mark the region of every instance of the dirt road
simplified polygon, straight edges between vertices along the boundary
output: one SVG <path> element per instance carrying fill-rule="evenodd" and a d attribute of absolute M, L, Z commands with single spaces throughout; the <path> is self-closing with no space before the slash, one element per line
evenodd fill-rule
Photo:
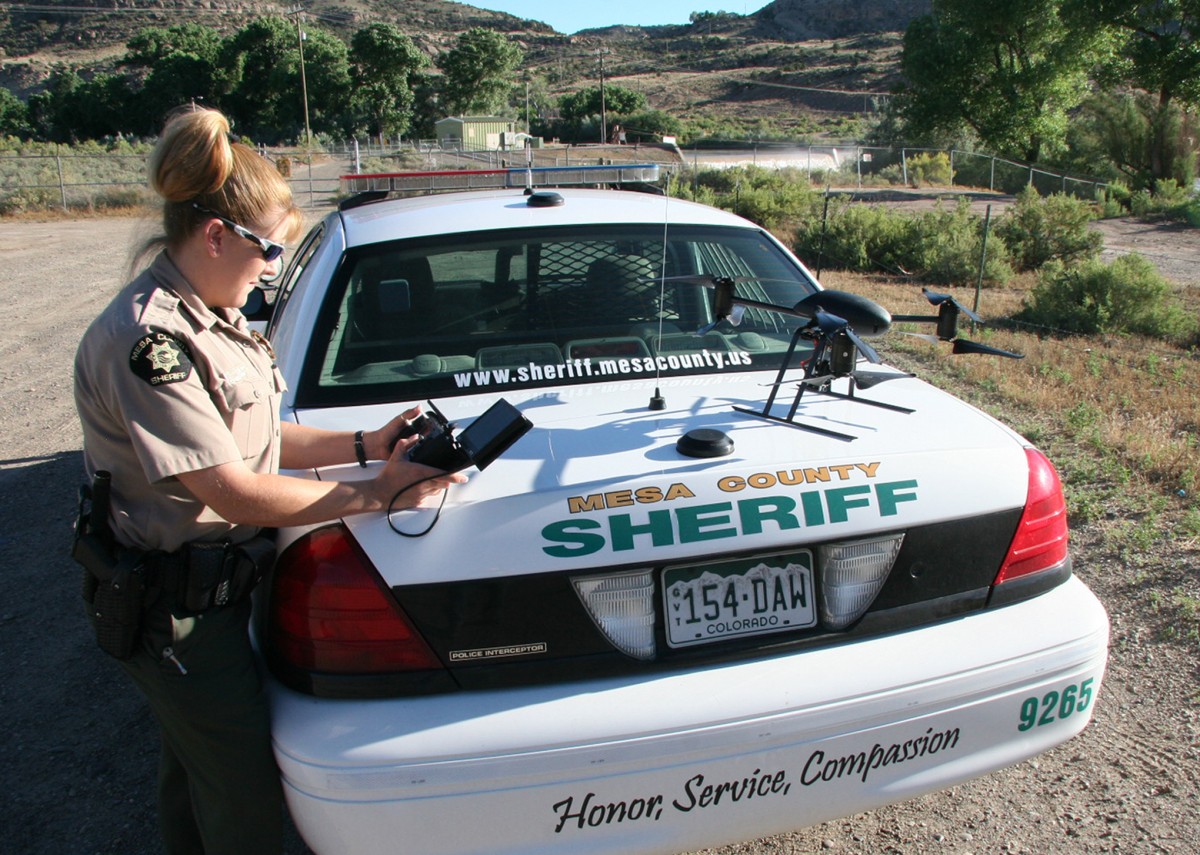
<path fill-rule="evenodd" d="M 146 707 L 112 662 L 94 647 L 80 609 L 77 568 L 66 557 L 74 493 L 80 478 L 80 435 L 71 400 L 71 364 L 81 331 L 124 280 L 127 252 L 144 226 L 137 220 L 0 222 L 0 300 L 0 543 L 7 557 L 0 594 L 0 701 L 6 735 L 0 767 L 0 850 L 25 855 L 147 855 L 158 852 L 154 804 L 156 737 Z M 952 790 L 780 837 L 713 850 L 720 853 L 1069 853 L 1191 853 L 1200 837 L 1200 654 L 1195 625 L 1171 632 L 1159 611 L 1162 599 L 1182 590 L 1197 599 L 1198 546 L 1154 546 L 1133 555 L 1110 541 L 1111 527 L 1138 509 L 1114 508 L 1108 518 L 1074 529 L 1075 569 L 1102 597 L 1112 617 L 1111 662 L 1093 724 L 1081 737 L 1046 755 Z M 1140 231 L 1132 236 L 1165 257 L 1181 253 L 1178 234 Z M 1199 250 L 1180 263 L 1181 269 L 1200 270 Z M 288 855 L 308 851 L 294 835 L 288 841 Z"/>

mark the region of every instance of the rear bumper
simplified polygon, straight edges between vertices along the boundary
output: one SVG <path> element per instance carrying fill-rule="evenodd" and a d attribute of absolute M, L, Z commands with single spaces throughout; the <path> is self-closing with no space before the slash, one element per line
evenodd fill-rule
<path fill-rule="evenodd" d="M 1077 735 L 1090 720 L 1107 660 L 1108 621 L 1102 606 L 1082 582 L 1075 578 L 1034 600 L 913 631 L 847 645 L 694 671 L 510 690 L 369 701 L 321 700 L 272 686 L 275 746 L 293 819 L 311 848 L 322 855 L 362 855 L 408 851 L 434 855 L 469 853 L 672 853 L 778 833 L 937 790 L 1031 757 Z"/>

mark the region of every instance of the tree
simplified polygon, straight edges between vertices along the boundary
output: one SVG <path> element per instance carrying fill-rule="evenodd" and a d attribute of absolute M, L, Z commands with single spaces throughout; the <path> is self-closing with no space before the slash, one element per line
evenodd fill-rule
<path fill-rule="evenodd" d="M 261 136 L 271 140 L 302 137 L 303 129 L 306 104 L 313 132 L 344 130 L 351 87 L 347 47 L 341 42 L 323 31 L 307 28 L 304 43 L 304 73 L 306 86 L 302 86 L 300 49 L 295 25 L 281 17 L 260 17 L 223 43 L 219 66 L 221 70 L 221 104 L 238 122 L 238 132 Z"/>
<path fill-rule="evenodd" d="M 578 124 L 593 116 L 600 116 L 602 107 L 600 86 L 590 86 L 562 96 L 559 100 L 560 114 L 565 122 Z M 646 109 L 647 99 L 643 93 L 616 85 L 605 85 L 603 95 L 603 108 L 605 112 L 617 116 L 624 116 Z"/>
<path fill-rule="evenodd" d="M 304 44 L 304 64 L 307 83 L 307 98 L 312 132 L 348 135 L 353 131 L 351 103 L 352 84 L 348 49 L 345 43 L 328 32 L 305 27 L 306 37 Z M 297 104 L 302 121 L 304 101 L 295 97 L 300 91 L 298 85 L 292 92 L 292 102 Z M 293 78 L 299 80 L 299 69 L 293 66 Z"/>
<path fill-rule="evenodd" d="M 124 124 L 130 112 L 131 94 L 125 77 L 111 74 L 100 74 L 89 81 L 84 79 L 72 68 L 55 73 L 46 89 L 29 98 L 28 113 L 34 137 L 56 142 L 68 142 L 114 135 L 127 130 Z"/>
<path fill-rule="evenodd" d="M 664 136 L 682 136 L 684 131 L 682 123 L 674 116 L 663 111 L 653 110 L 621 116 L 627 129 L 630 142 L 638 142 L 647 141 L 656 142 Z"/>
<path fill-rule="evenodd" d="M 1106 83 L 1125 85 L 1148 92 L 1154 103 L 1140 102 L 1139 107 L 1150 133 L 1145 146 L 1149 183 L 1153 187 L 1163 178 L 1180 178 L 1181 107 L 1192 108 L 1200 104 L 1200 0 L 1070 0 L 1078 5 L 1078 15 L 1099 15 L 1119 28 L 1122 38 L 1119 56 L 1106 67 Z M 1194 164 L 1188 164 L 1188 172 L 1194 171 Z M 1194 160 L 1194 153 L 1189 151 L 1188 158 Z"/>
<path fill-rule="evenodd" d="M 955 133 L 966 127 L 984 144 L 1003 154 L 1034 161 L 1064 149 L 1068 115 L 1088 94 L 1089 72 L 1114 46 L 1113 31 L 1093 15 L 1063 14 L 1063 4 L 1077 0 L 1018 0 L 982 5 L 974 0 L 934 0 L 932 14 L 913 19 L 905 33 L 902 69 L 906 78 L 899 108 L 907 126 L 920 132 Z"/>
<path fill-rule="evenodd" d="M 25 138 L 31 135 L 32 130 L 29 124 L 29 115 L 28 108 L 19 98 L 6 88 L 0 88 L 0 136 L 15 136 Z"/>
<path fill-rule="evenodd" d="M 147 76 L 141 89 L 136 96 L 138 105 L 137 115 L 130 117 L 129 130 L 142 136 L 157 133 L 169 111 L 183 104 L 199 102 L 216 106 L 219 102 L 217 96 L 216 69 L 214 63 L 189 53 L 172 53 L 158 61 Z"/>
<path fill-rule="evenodd" d="M 153 68 L 161 61 L 176 54 L 187 54 L 213 62 L 217 60 L 221 46 L 221 36 L 210 27 L 193 23 L 186 23 L 165 28 L 150 27 L 142 29 L 126 43 L 127 52 L 122 62 L 126 65 Z"/>
<path fill-rule="evenodd" d="M 218 105 L 217 69 L 222 43 L 220 35 L 211 28 L 196 23 L 187 23 L 164 28 L 143 28 L 126 43 L 127 52 L 121 63 L 128 67 L 149 69 L 135 98 L 137 108 L 125 119 L 126 129 L 137 134 L 152 134 L 158 131 L 166 114 L 179 105 L 197 101 Z"/>
<path fill-rule="evenodd" d="M 512 87 L 512 75 L 524 59 L 524 51 L 502 33 L 477 27 L 460 35 L 453 48 L 442 56 L 439 63 L 444 75 L 442 91 L 444 105 L 448 113 L 457 115 L 501 113 L 507 106 Z"/>
<path fill-rule="evenodd" d="M 1194 142 L 1198 137 L 1196 119 L 1183 109 L 1183 102 L 1177 99 L 1164 104 L 1155 96 L 1142 90 L 1123 90 L 1112 92 L 1098 92 L 1083 103 L 1073 122 L 1068 136 L 1071 151 L 1070 168 L 1105 179 L 1118 179 L 1133 189 L 1153 190 L 1165 179 L 1171 179 L 1178 186 L 1192 186 L 1196 171 Z"/>
<path fill-rule="evenodd" d="M 218 65 L 221 70 L 218 83 L 222 105 L 239 126 L 239 132 L 266 135 L 275 140 L 289 135 L 295 137 L 303 128 L 302 104 L 292 102 L 300 102 L 301 90 L 298 70 L 299 60 L 296 30 L 286 19 L 275 16 L 266 16 L 257 19 L 231 36 L 223 42 Z"/>
<path fill-rule="evenodd" d="M 372 134 L 402 135 L 411 127 L 415 101 L 413 85 L 421 70 L 431 63 L 409 38 L 392 24 L 376 23 L 355 32 L 351 41 L 350 61 L 354 90 L 353 100 L 356 114 L 363 117 L 366 130 Z"/>

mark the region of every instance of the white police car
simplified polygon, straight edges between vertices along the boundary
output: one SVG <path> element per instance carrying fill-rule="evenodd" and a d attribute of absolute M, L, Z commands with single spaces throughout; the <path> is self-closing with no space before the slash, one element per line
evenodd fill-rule
<path fill-rule="evenodd" d="M 944 392 L 880 364 L 866 339 L 887 329 L 887 312 L 847 295 L 823 291 L 798 260 L 766 231 L 727 212 L 643 192 L 577 189 L 523 191 L 521 187 L 388 200 L 356 199 L 314 227 L 284 275 L 269 332 L 288 384 L 284 418 L 337 430 L 380 424 L 403 408 L 427 402 L 460 426 L 458 450 L 483 464 L 436 509 L 356 516 L 331 526 L 281 532 L 281 559 L 261 598 L 258 637 L 273 675 L 274 740 L 291 814 L 316 853 L 671 853 L 774 834 L 936 790 L 1025 759 L 1077 735 L 1092 717 L 1106 661 L 1108 622 L 1101 604 L 1071 572 L 1062 489 L 1050 462 L 1013 431 Z M 309 474 L 346 480 L 371 473 L 352 465 Z"/>

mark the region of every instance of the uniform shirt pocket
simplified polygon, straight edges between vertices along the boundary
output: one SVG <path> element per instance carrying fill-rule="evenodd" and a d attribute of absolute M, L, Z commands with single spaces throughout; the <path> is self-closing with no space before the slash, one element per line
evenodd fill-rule
<path fill-rule="evenodd" d="M 258 378 L 246 377 L 234 381 L 222 380 L 216 397 L 228 427 L 244 459 L 260 456 L 271 440 L 272 424 L 270 411 L 272 390 L 266 381 Z"/>

